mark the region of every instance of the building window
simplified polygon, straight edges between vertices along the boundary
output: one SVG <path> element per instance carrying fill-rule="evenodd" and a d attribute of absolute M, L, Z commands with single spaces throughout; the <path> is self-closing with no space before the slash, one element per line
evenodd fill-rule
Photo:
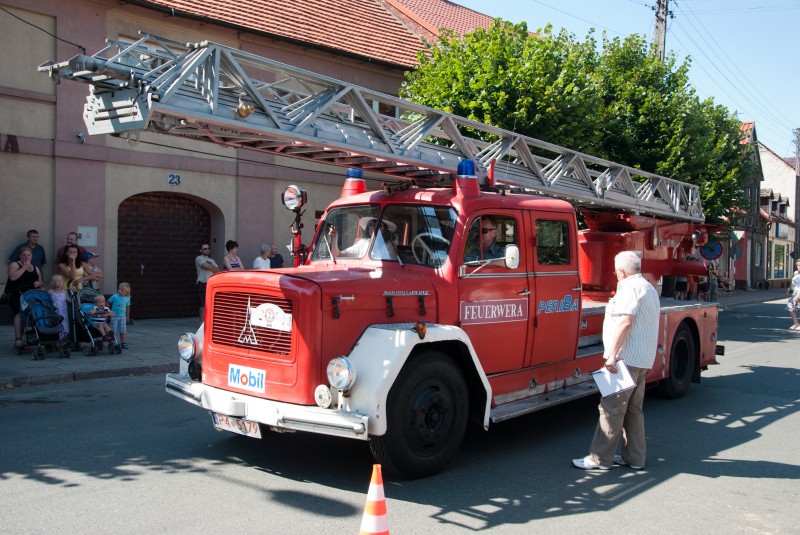
<path fill-rule="evenodd" d="M 786 245 L 776 245 L 774 250 L 773 277 L 775 279 L 780 279 L 785 278 L 784 272 L 786 252 Z"/>
<path fill-rule="evenodd" d="M 762 263 L 762 257 L 763 251 L 762 244 L 760 243 L 756 243 L 755 246 L 755 267 L 761 267 Z"/>

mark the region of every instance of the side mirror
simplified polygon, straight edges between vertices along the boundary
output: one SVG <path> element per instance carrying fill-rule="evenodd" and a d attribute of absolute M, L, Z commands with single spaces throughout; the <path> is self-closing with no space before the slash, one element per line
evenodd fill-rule
<path fill-rule="evenodd" d="M 519 267 L 520 259 L 520 251 L 518 246 L 514 244 L 510 244 L 505 246 L 504 254 L 505 266 L 510 269 L 515 269 Z"/>

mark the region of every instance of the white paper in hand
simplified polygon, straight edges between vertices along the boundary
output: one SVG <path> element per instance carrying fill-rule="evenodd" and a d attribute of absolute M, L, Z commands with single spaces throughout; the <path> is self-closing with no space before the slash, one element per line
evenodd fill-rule
<path fill-rule="evenodd" d="M 592 373 L 591 374 L 599 389 L 603 398 L 635 387 L 636 383 L 632 377 L 627 367 L 623 361 L 618 361 L 615 363 L 618 370 L 617 373 L 611 373 L 608 369 L 604 367 Z"/>

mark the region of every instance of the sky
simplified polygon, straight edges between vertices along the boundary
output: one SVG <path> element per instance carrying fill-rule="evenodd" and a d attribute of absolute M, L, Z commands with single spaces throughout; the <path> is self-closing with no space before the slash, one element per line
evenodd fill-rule
<path fill-rule="evenodd" d="M 668 0 L 671 16 L 667 22 L 666 51 L 674 53 L 680 62 L 687 56 L 692 60 L 689 77 L 700 98 L 712 98 L 716 104 L 725 106 L 743 122 L 755 121 L 757 139 L 780 156 L 795 156 L 794 129 L 800 128 L 800 49 L 797 38 L 800 20 L 800 0 Z M 634 34 L 644 35 L 652 42 L 656 0 L 452 0 L 457 3 L 490 16 L 516 23 L 525 21 L 532 32 L 551 22 L 556 32 L 562 27 L 583 41 L 591 28 L 595 28 L 595 39 L 601 42 L 603 31 L 611 38 Z"/>

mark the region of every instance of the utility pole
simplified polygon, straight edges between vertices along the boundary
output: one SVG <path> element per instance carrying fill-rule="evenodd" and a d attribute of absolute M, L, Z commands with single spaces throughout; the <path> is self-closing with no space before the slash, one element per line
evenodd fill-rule
<path fill-rule="evenodd" d="M 794 261 L 800 259 L 800 174 L 800 128 L 798 128 L 793 130 L 795 147 L 795 190 L 794 194 L 795 212 L 795 217 L 794 221 L 795 227 L 795 241 L 793 255 L 792 257 Z"/>
<path fill-rule="evenodd" d="M 663 62 L 665 56 L 666 24 L 668 13 L 668 0 L 656 0 L 654 30 L 654 35 L 653 40 L 660 60 Z"/>

